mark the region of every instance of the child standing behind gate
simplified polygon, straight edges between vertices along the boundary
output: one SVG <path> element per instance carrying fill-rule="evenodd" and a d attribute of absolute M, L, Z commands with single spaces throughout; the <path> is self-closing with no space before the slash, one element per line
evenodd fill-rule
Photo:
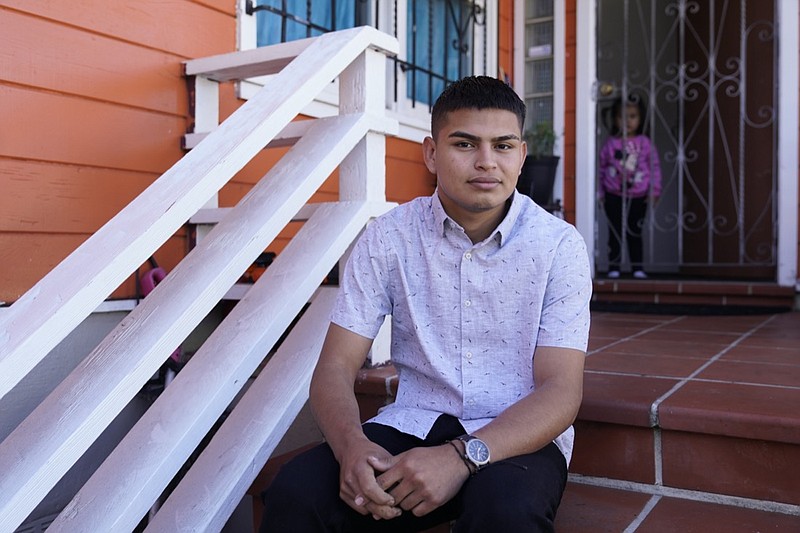
<path fill-rule="evenodd" d="M 647 275 L 643 269 L 643 228 L 648 202 L 655 204 L 661 193 L 661 174 L 657 150 L 648 137 L 643 134 L 645 111 L 643 99 L 629 95 L 623 107 L 623 98 L 616 99 L 611 109 L 611 134 L 602 148 L 599 157 L 599 197 L 604 206 L 609 225 L 609 278 L 619 278 L 622 259 L 622 243 L 626 242 L 634 279 L 646 279 Z M 622 237 L 623 220 L 626 220 L 626 237 Z"/>

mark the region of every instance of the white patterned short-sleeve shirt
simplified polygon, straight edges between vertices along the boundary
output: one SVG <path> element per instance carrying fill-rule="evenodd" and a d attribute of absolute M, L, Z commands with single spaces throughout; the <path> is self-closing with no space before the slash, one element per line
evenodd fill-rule
<path fill-rule="evenodd" d="M 340 282 L 340 291 L 332 319 L 336 324 L 367 338 L 374 338 L 386 315 L 392 315 L 391 359 L 399 374 L 397 399 L 371 420 L 424 439 L 440 413 L 456 416 L 470 434 L 494 419 L 499 413 L 534 390 L 533 361 L 536 346 L 566 347 L 586 351 L 588 339 L 591 279 L 585 243 L 575 227 L 547 213 L 527 197 L 516 192 L 506 217 L 485 241 L 473 244 L 462 228 L 446 215 L 436 193 L 401 205 L 371 223 L 355 245 Z M 555 441 L 569 462 L 574 434 L 570 427 Z"/>

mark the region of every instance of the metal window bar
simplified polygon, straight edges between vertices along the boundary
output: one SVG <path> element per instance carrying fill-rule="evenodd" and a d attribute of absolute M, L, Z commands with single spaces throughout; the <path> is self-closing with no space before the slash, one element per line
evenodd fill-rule
<path fill-rule="evenodd" d="M 248 15 L 252 15 L 259 11 L 265 11 L 281 17 L 281 42 L 287 42 L 287 22 L 292 22 L 306 27 L 306 37 L 312 37 L 315 30 L 322 33 L 332 32 L 343 28 L 337 28 L 337 0 L 329 0 L 331 17 L 330 26 L 321 25 L 312 21 L 312 0 L 306 0 L 305 19 L 289 11 L 287 0 L 282 0 L 280 8 L 265 4 L 254 5 L 253 0 L 246 0 L 245 11 Z M 353 14 L 353 20 L 352 27 L 368 24 L 368 0 L 357 0 Z"/>
<path fill-rule="evenodd" d="M 392 58 L 394 65 L 394 102 L 400 98 L 400 71 L 407 73 L 411 80 L 409 98 L 414 108 L 419 101 L 427 102 L 430 110 L 436 97 L 436 85 L 445 86 L 472 72 L 473 57 L 476 52 L 481 54 L 483 72 L 488 64 L 488 52 L 486 44 L 488 35 L 485 9 L 473 0 L 445 0 L 445 10 L 448 15 L 445 19 L 445 45 L 440 52 L 444 55 L 444 73 L 432 69 L 435 51 L 433 46 L 428 47 L 425 65 L 418 61 L 417 32 L 426 32 L 431 43 L 435 35 L 434 2 L 430 0 L 408 0 L 411 4 L 411 34 L 409 60 Z M 323 33 L 342 29 L 336 27 L 336 0 L 330 0 L 331 23 L 328 27 L 312 21 L 312 0 L 306 0 L 305 18 L 290 12 L 287 0 L 282 0 L 280 8 L 265 4 L 257 4 L 252 0 L 246 0 L 245 11 L 249 16 L 261 10 L 281 17 L 281 42 L 287 42 L 287 26 L 289 22 L 305 26 L 308 38 L 316 31 Z M 355 4 L 353 26 L 369 24 L 376 26 L 382 0 L 374 0 L 371 10 L 369 0 L 357 0 Z M 427 24 L 422 27 L 416 16 L 417 1 L 427 1 L 429 11 Z M 459 58 L 456 76 L 448 76 L 447 67 L 453 49 Z M 482 51 L 473 50 L 472 37 L 479 27 L 482 32 L 484 45 Z M 398 4 L 397 0 L 383 0 L 392 2 L 393 16 L 393 35 L 397 37 Z M 425 95 L 417 95 L 417 81 L 420 76 L 427 76 L 427 90 Z M 456 34 L 452 42 L 447 42 L 451 34 Z M 375 17 L 369 17 L 371 11 Z"/>

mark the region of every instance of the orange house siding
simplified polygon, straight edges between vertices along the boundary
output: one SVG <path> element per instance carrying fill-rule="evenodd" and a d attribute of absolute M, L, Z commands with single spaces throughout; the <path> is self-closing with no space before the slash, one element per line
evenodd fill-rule
<path fill-rule="evenodd" d="M 0 263 L 0 301 L 14 301 L 183 155 L 179 142 L 188 122 L 188 98 L 181 63 L 185 59 L 232 51 L 235 45 L 235 2 L 218 0 L 162 2 L 143 0 L 134 4 L 93 0 L 79 3 L 6 0 L 0 8 L 0 25 L 3 29 L 3 49 L 0 56 L 0 115 L 5 123 L 0 132 Z M 157 253 L 158 260 L 170 269 L 186 252 L 185 238 L 180 232 Z M 113 296 L 120 297 L 135 295 L 132 277 Z"/>
<path fill-rule="evenodd" d="M 576 0 L 567 0 L 565 7 L 565 93 L 564 98 L 565 106 L 563 152 L 562 162 L 564 171 L 564 192 L 563 203 L 565 219 L 574 224 L 576 220 L 576 139 L 576 58 L 577 54 L 576 27 L 577 23 L 576 10 Z"/>
<path fill-rule="evenodd" d="M 500 72 L 497 73 L 498 78 L 502 78 L 504 73 L 508 81 L 514 80 L 513 59 L 513 43 L 514 5 L 513 0 L 500 0 L 498 7 L 498 63 Z"/>

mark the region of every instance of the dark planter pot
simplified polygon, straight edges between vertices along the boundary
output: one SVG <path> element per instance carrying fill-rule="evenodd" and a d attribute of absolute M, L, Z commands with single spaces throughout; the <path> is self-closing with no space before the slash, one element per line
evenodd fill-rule
<path fill-rule="evenodd" d="M 559 156 L 548 156 L 537 158 L 531 156 L 527 156 L 523 165 L 522 170 L 518 181 L 517 188 L 520 192 L 529 196 L 539 205 L 547 209 L 553 206 L 553 191 L 556 172 L 559 160 Z"/>

